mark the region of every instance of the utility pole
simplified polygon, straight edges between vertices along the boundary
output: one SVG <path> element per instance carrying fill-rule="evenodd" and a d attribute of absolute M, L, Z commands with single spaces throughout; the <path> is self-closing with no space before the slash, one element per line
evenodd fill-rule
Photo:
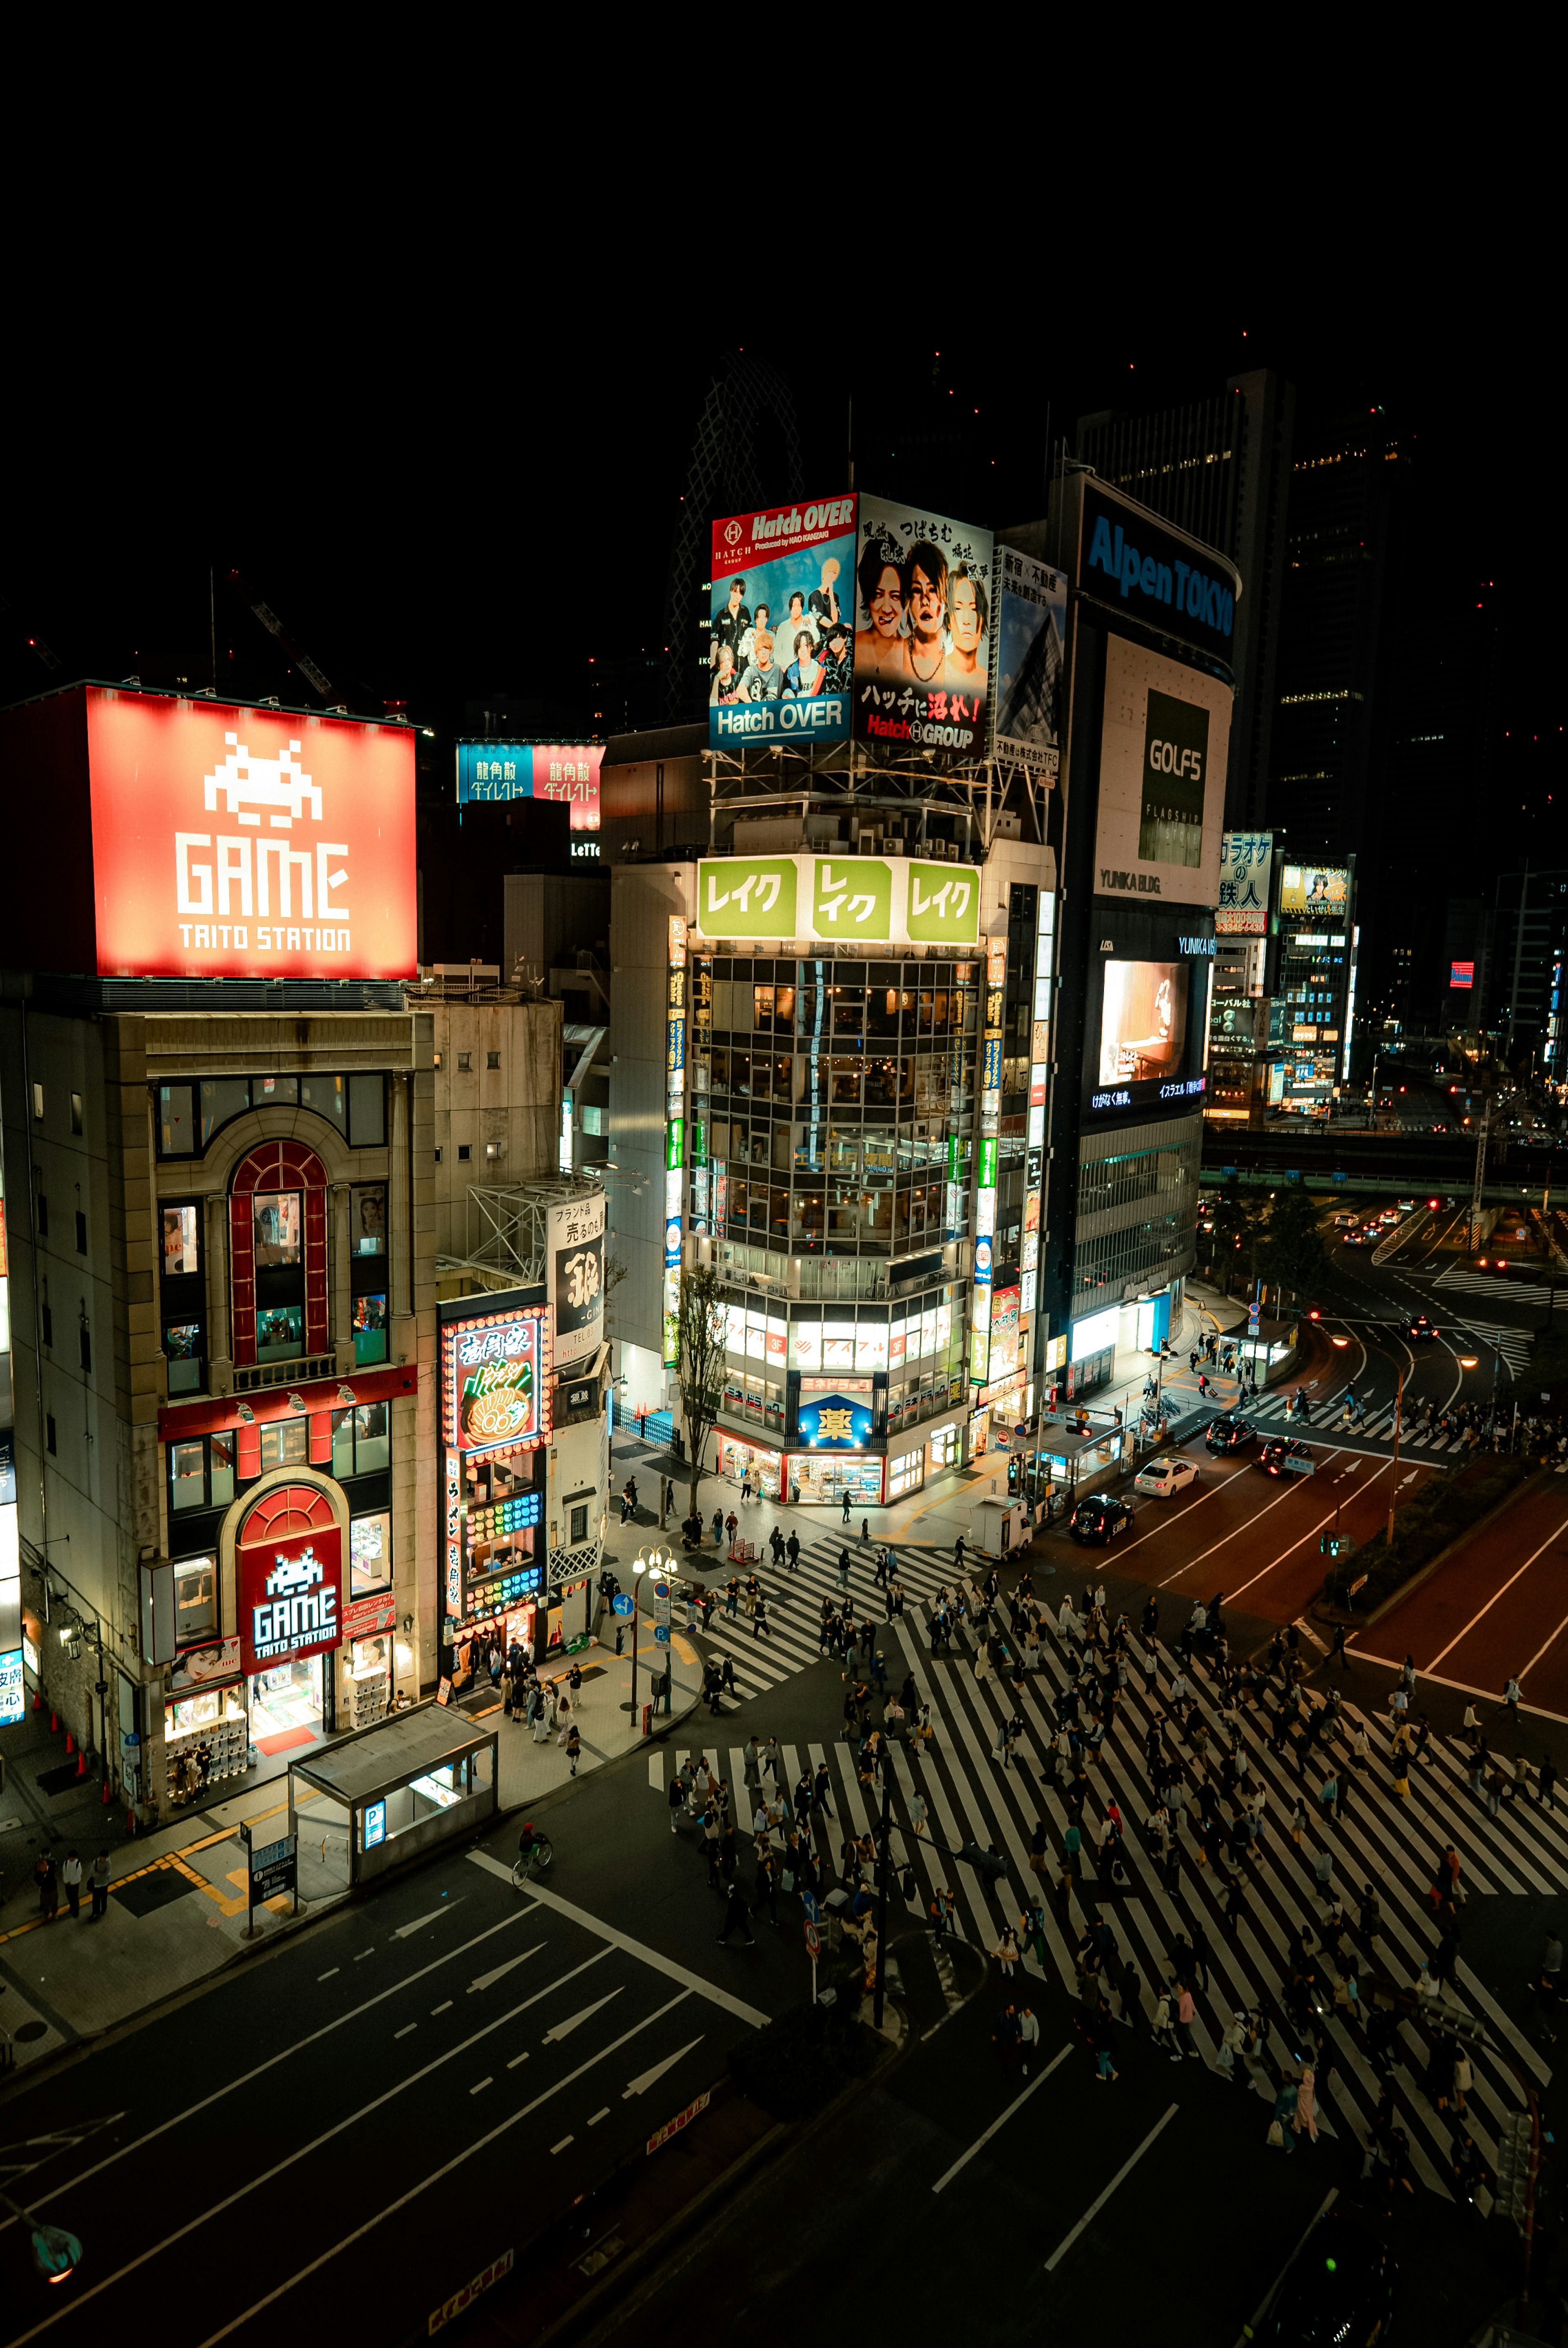
<path fill-rule="evenodd" d="M 1391 1485 L 1386 1539 L 1389 1549 L 1392 1548 L 1397 1496 L 1400 1436 L 1402 1429 L 1402 1398 L 1404 1373 L 1402 1368 L 1399 1375 L 1396 1407 L 1396 1421 L 1391 1471 Z"/>
<path fill-rule="evenodd" d="M 881 1812 L 878 1833 L 877 1859 L 876 1950 L 875 1965 L 873 2019 L 876 2029 L 882 2030 L 885 2004 L 886 1958 L 887 1933 L 887 1893 L 890 1861 L 889 1845 L 891 1826 L 889 1763 L 884 1756 Z"/>
<path fill-rule="evenodd" d="M 1484 1101 L 1481 1124 L 1478 1131 L 1476 1158 L 1472 1187 L 1470 1253 L 1479 1254 L 1481 1240 L 1482 1200 L 1488 1138 L 1493 1095 L 1488 1094 Z"/>

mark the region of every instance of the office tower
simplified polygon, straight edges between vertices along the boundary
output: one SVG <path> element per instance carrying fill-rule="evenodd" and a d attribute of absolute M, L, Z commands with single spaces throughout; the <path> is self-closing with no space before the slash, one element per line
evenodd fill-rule
<path fill-rule="evenodd" d="M 1295 393 L 1268 369 L 1232 376 L 1219 392 L 1186 405 L 1142 415 L 1104 412 L 1078 419 L 1076 453 L 1104 480 L 1232 560 L 1243 576 L 1231 658 L 1237 684 L 1225 809 L 1226 829 L 1250 831 L 1264 823 L 1270 764 L 1287 501 L 1291 475 Z"/>

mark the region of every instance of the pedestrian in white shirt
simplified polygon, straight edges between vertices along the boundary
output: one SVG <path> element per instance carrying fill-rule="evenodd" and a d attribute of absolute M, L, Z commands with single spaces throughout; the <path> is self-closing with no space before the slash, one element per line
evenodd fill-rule
<path fill-rule="evenodd" d="M 1020 2018 L 1020 2037 L 1022 2076 L 1028 2077 L 1030 2060 L 1035 2059 L 1040 2041 L 1040 2025 L 1030 2008 L 1025 2005 Z"/>

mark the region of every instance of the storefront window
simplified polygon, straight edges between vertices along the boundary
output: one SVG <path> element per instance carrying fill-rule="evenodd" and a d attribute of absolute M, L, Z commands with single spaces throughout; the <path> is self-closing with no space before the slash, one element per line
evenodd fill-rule
<path fill-rule="evenodd" d="M 389 1409 L 385 1403 L 359 1406 L 332 1414 L 333 1447 L 333 1472 L 338 1478 L 384 1470 L 390 1465 Z"/>
<path fill-rule="evenodd" d="M 199 1391 L 203 1381 L 202 1330 L 200 1322 L 166 1323 L 163 1332 L 163 1345 L 168 1365 L 168 1388 L 170 1395 Z"/>
<path fill-rule="evenodd" d="M 350 1251 L 354 1256 L 385 1256 L 386 1193 L 384 1187 L 353 1187 L 350 1195 Z"/>
<path fill-rule="evenodd" d="M 227 1505 L 234 1496 L 234 1435 L 231 1432 L 169 1445 L 171 1512 Z"/>
<path fill-rule="evenodd" d="M 303 1464 L 308 1461 L 308 1422 L 302 1417 L 264 1425 L 260 1430 L 260 1456 L 262 1471 L 285 1466 Z"/>
<path fill-rule="evenodd" d="M 779 1452 L 754 1446 L 722 1434 L 718 1444 L 720 1474 L 738 1483 L 748 1470 L 753 1488 L 760 1488 L 764 1496 L 775 1499 L 779 1497 L 781 1457 Z"/>
<path fill-rule="evenodd" d="M 377 1592 L 390 1587 L 393 1578 L 393 1552 L 390 1512 L 382 1511 L 354 1519 L 350 1527 L 350 1599 Z"/>
<path fill-rule="evenodd" d="M 259 1362 L 286 1359 L 302 1354 L 303 1351 L 303 1311 L 302 1305 L 284 1305 L 258 1310 L 256 1356 Z"/>
<path fill-rule="evenodd" d="M 939 1430 L 931 1437 L 927 1447 L 929 1471 L 934 1474 L 959 1465 L 959 1429 L 956 1425 Z"/>
<path fill-rule="evenodd" d="M 387 1295 L 384 1292 L 354 1296 L 353 1307 L 353 1321 L 355 1363 L 359 1366 L 384 1362 L 387 1355 Z"/>
<path fill-rule="evenodd" d="M 210 1555 L 173 1565 L 176 1619 L 176 1643 L 179 1648 L 190 1646 L 210 1635 L 218 1627 L 217 1601 L 218 1576 L 216 1557 Z"/>
<path fill-rule="evenodd" d="M 797 1487 L 803 1503 L 838 1502 L 847 1491 L 853 1506 L 874 1507 L 881 1504 L 884 1459 L 880 1456 L 849 1457 L 807 1451 L 788 1456 L 792 1486 Z"/>
<path fill-rule="evenodd" d="M 898 1457 L 890 1459 L 888 1469 L 888 1498 L 893 1499 L 920 1488 L 924 1481 L 925 1468 L 923 1451 L 917 1448 Z"/>
<path fill-rule="evenodd" d="M 162 1272 L 166 1279 L 200 1272 L 200 1211 L 194 1202 L 161 1208 L 162 1237 Z"/>

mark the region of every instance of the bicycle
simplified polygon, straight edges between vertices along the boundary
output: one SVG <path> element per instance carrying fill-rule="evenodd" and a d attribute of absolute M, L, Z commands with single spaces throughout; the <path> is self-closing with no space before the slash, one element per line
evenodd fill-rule
<path fill-rule="evenodd" d="M 543 1875 L 553 1862 L 553 1845 L 547 1836 L 536 1833 L 530 1849 L 526 1856 L 520 1852 L 513 1866 L 511 1878 L 514 1887 L 520 1889 L 537 1874 Z"/>

